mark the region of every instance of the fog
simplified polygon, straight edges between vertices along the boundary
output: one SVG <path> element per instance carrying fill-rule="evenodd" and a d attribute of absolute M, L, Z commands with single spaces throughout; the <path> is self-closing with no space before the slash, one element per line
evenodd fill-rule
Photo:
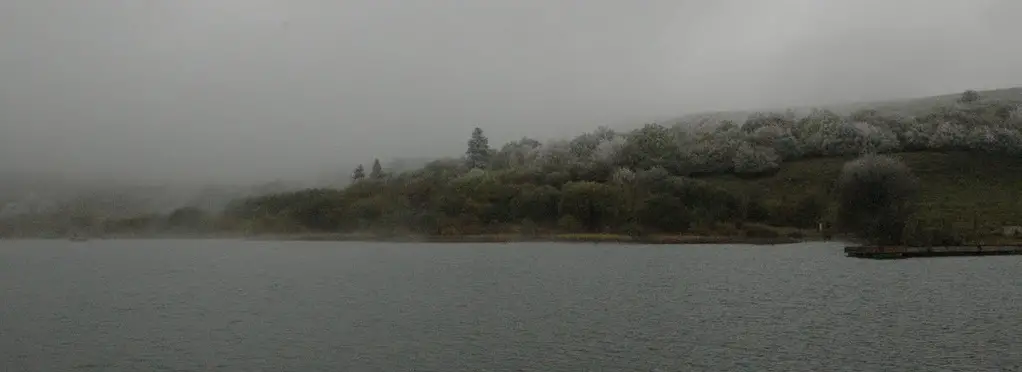
<path fill-rule="evenodd" d="M 303 177 L 381 158 L 459 155 L 473 126 L 483 127 L 494 145 L 526 135 L 541 139 L 571 135 L 603 125 L 627 128 L 650 120 L 703 111 L 884 99 L 1013 86 L 1022 83 L 1022 56 L 1014 38 L 1022 33 L 1022 3 L 1015 0 L 772 0 L 768 1 L 604 0 L 390 0 L 296 1 L 244 0 L 114 1 L 3 0 L 0 4 L 0 171 L 34 171 L 76 178 L 114 178 L 121 181 L 210 183 L 263 181 L 278 178 Z"/>

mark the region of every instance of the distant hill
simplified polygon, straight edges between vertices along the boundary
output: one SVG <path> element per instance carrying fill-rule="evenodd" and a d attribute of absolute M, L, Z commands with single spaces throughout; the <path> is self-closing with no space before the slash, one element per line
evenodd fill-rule
<path fill-rule="evenodd" d="M 85 210 L 109 217 L 122 217 L 153 213 L 167 213 L 180 207 L 195 207 L 210 211 L 219 211 L 233 200 L 250 196 L 274 193 L 302 188 L 303 185 L 293 185 L 282 182 L 274 182 L 249 186 L 215 186 L 193 187 L 157 186 L 101 186 L 72 183 L 49 183 L 44 178 L 22 178 L 19 184 L 9 183 L 0 198 L 0 218 L 25 213 L 42 213 L 68 209 Z"/>

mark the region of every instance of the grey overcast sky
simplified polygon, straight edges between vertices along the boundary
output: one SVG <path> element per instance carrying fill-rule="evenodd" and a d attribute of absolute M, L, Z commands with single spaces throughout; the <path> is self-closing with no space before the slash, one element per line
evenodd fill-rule
<path fill-rule="evenodd" d="M 644 120 L 706 110 L 764 107 L 922 95 L 1022 84 L 1022 51 L 1018 47 L 1022 1 L 1014 0 L 441 0 L 1 0 L 0 5 L 0 170 L 33 170 L 85 177 L 96 173 L 130 179 L 208 182 L 262 180 L 320 171 L 378 157 L 459 155 L 472 127 L 484 127 L 494 145 L 525 135 L 541 139 L 572 134 L 604 125 L 641 124 Z"/>

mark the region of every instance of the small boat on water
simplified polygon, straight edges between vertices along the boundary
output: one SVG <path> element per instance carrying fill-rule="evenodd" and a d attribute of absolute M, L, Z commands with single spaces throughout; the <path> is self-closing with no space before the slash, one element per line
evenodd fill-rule
<path fill-rule="evenodd" d="M 78 242 L 82 242 L 87 241 L 89 240 L 87 236 L 83 235 L 84 234 L 72 233 L 68 238 L 68 240 Z"/>

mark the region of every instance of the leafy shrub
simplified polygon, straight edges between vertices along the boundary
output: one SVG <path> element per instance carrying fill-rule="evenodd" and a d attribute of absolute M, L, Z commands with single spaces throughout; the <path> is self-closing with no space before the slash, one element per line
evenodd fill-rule
<path fill-rule="evenodd" d="M 905 226 L 912 213 L 914 197 L 917 191 L 918 183 L 911 171 L 904 163 L 892 157 L 870 154 L 846 163 L 843 168 L 837 185 L 838 197 L 838 216 L 839 224 L 844 230 L 852 233 L 874 244 L 896 244 L 901 242 Z"/>

